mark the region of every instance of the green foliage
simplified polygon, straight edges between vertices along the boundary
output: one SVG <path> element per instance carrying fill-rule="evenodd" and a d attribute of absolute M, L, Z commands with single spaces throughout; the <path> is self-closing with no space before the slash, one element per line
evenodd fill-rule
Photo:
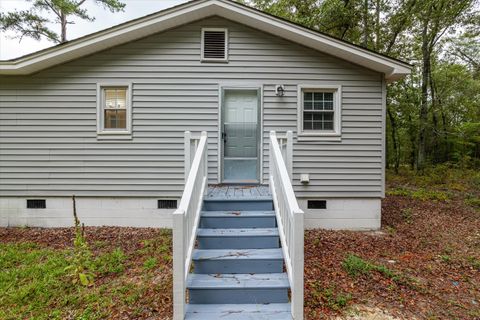
<path fill-rule="evenodd" d="M 153 269 L 158 266 L 157 258 L 153 257 L 148 257 L 144 262 L 143 267 L 145 270 L 149 270 Z"/>
<path fill-rule="evenodd" d="M 393 189 L 386 191 L 387 195 L 394 196 L 403 196 L 421 200 L 424 201 L 430 200 L 431 201 L 448 201 L 451 197 L 447 192 L 434 190 L 429 190 L 422 188 L 415 190 L 411 190 L 401 187 Z M 405 215 L 409 214 L 408 212 L 406 213 L 402 212 L 402 214 L 407 221 Z M 410 219 L 411 217 L 411 211 L 410 213 Z"/>
<path fill-rule="evenodd" d="M 480 210 L 480 198 L 478 197 L 472 196 L 465 198 L 465 204 L 472 207 L 477 210 Z"/>
<path fill-rule="evenodd" d="M 367 274 L 374 268 L 371 264 L 357 256 L 352 254 L 349 254 L 342 263 L 343 268 L 349 275 L 353 276 L 357 276 L 363 274 Z"/>
<path fill-rule="evenodd" d="M 73 249 L 72 255 L 70 258 L 70 264 L 65 269 L 65 271 L 68 271 L 72 279 L 72 283 L 75 284 L 79 283 L 84 286 L 92 286 L 94 283 L 95 274 L 94 273 L 95 266 L 92 257 L 92 253 L 87 242 L 84 237 L 82 228 L 80 226 L 78 221 L 76 221 L 75 234 L 74 244 Z"/>
<path fill-rule="evenodd" d="M 431 165 L 448 162 L 455 163 L 464 168 L 480 168 L 480 162 L 480 37 L 480 13 L 478 9 L 479 0 L 423 0 L 394 0 L 390 1 L 362 0 L 326 0 L 322 1 L 308 0 L 246 0 L 242 2 L 308 27 L 400 59 L 410 62 L 414 65 L 411 76 L 387 85 L 387 164 L 397 170 L 403 164 L 423 170 Z"/>
<path fill-rule="evenodd" d="M 23 313 L 26 316 L 20 318 L 26 318 L 27 314 L 35 314 L 35 310 L 48 307 L 50 300 L 56 291 L 64 291 L 65 285 L 62 281 L 66 274 L 65 268 L 68 266 L 68 252 L 45 249 L 31 243 L 5 244 L 0 243 L 0 318 L 3 319 L 15 318 Z M 45 319 L 48 317 L 41 317 Z"/>
<path fill-rule="evenodd" d="M 124 264 L 126 257 L 124 253 L 120 248 L 117 248 L 112 251 L 104 253 L 95 258 L 94 263 L 94 268 L 95 272 L 101 275 L 109 274 L 114 273 L 119 273 L 123 272 L 125 268 Z"/>
<path fill-rule="evenodd" d="M 144 277 L 141 265 L 125 265 L 126 260 L 139 261 L 148 260 L 151 256 L 138 256 L 138 251 L 126 253 L 119 248 L 107 250 L 104 246 L 101 253 L 91 253 L 92 269 L 97 280 L 94 286 L 82 286 L 79 279 L 76 284 L 72 283 L 72 248 L 62 249 L 55 249 L 36 244 L 26 242 L 24 243 L 0 243 L 0 319 L 31 319 L 42 320 L 85 319 L 92 320 L 110 318 L 112 306 L 122 305 L 125 311 L 137 307 L 141 312 L 143 306 L 158 303 L 159 296 L 167 294 L 171 291 L 171 277 L 166 277 L 152 283 L 151 278 Z M 163 232 L 151 242 L 163 243 L 170 243 L 170 232 Z M 166 268 L 159 260 L 156 266 Z M 121 270 L 130 268 L 128 273 Z M 106 277 L 107 281 L 102 281 L 101 277 Z M 151 297 L 145 295 L 150 291 Z M 142 305 L 132 306 L 136 303 Z"/>
<path fill-rule="evenodd" d="M 386 277 L 395 281 L 399 281 L 401 277 L 396 273 L 383 265 L 376 265 L 372 263 L 368 262 L 357 256 L 349 253 L 342 263 L 343 269 L 351 276 L 356 277 L 360 275 L 367 275 L 372 271 L 376 271 L 382 274 Z"/>
<path fill-rule="evenodd" d="M 344 309 L 352 298 L 351 294 L 340 292 L 336 292 L 335 287 L 323 288 L 320 283 L 316 282 L 311 285 L 310 293 L 313 299 L 308 303 L 316 306 L 324 306 L 332 310 L 337 311 Z"/>
<path fill-rule="evenodd" d="M 0 13 L 0 31 L 13 31 L 20 40 L 24 37 L 30 37 L 36 40 L 40 40 L 43 37 L 52 42 L 58 43 L 67 41 L 66 34 L 66 26 L 74 22 L 67 19 L 74 17 L 93 22 L 95 18 L 89 15 L 86 9 L 82 7 L 86 1 L 68 0 L 32 0 L 33 4 L 29 10 Z M 118 0 L 95 0 L 94 2 L 100 5 L 111 12 L 116 12 L 121 11 L 125 8 L 125 4 Z M 48 25 L 53 23 L 59 24 L 61 29 L 60 33 L 53 31 Z"/>

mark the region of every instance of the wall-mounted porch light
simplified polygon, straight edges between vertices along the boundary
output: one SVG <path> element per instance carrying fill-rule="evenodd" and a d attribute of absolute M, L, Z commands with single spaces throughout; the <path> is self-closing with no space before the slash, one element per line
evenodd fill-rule
<path fill-rule="evenodd" d="M 276 96 L 277 96 L 281 97 L 285 95 L 285 89 L 284 85 L 276 85 L 275 88 L 275 92 Z"/>

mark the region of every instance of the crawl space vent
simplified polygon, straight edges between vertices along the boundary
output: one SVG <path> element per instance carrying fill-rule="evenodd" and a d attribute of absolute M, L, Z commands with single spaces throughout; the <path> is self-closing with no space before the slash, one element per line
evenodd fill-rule
<path fill-rule="evenodd" d="M 326 200 L 308 200 L 308 201 L 307 205 L 308 209 L 326 209 L 327 207 L 327 205 Z"/>
<path fill-rule="evenodd" d="M 177 200 L 158 200 L 158 209 L 176 209 L 177 207 Z"/>
<path fill-rule="evenodd" d="M 44 199 L 27 199 L 27 208 L 30 209 L 45 209 L 46 207 L 46 200 Z"/>

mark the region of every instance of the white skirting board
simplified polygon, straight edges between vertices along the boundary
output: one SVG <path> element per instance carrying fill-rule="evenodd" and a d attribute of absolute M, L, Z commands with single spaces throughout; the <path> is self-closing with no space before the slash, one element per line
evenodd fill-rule
<path fill-rule="evenodd" d="M 159 227 L 172 228 L 172 214 L 175 209 L 157 209 L 157 200 L 160 198 L 121 198 L 77 197 L 76 200 L 77 214 L 81 222 L 88 226 L 111 226 L 134 227 Z M 46 199 L 46 209 L 26 209 L 26 198 L 0 198 L 0 226 L 56 227 L 66 227 L 74 225 L 72 201 L 71 197 L 37 197 L 34 199 Z"/>
<path fill-rule="evenodd" d="M 338 198 L 328 199 L 323 198 L 320 200 L 326 200 L 326 209 L 308 209 L 307 201 L 317 199 L 298 199 L 299 206 L 305 212 L 305 221 L 304 223 L 305 229 L 317 229 L 315 228 L 338 230 L 373 230 L 380 229 L 381 225 L 381 198 Z"/>
<path fill-rule="evenodd" d="M 175 209 L 157 209 L 157 198 L 121 198 L 80 197 L 76 198 L 78 218 L 87 226 L 159 227 L 172 228 L 172 214 Z M 379 229 L 381 225 L 381 198 L 360 199 L 342 198 L 322 199 L 327 201 L 327 209 L 307 209 L 307 199 L 298 199 L 300 208 L 305 211 L 305 229 L 319 228 L 341 230 L 372 230 Z M 0 197 L 0 226 L 57 227 L 64 227 L 73 226 L 72 200 L 68 197 L 60 197 L 38 198 L 46 199 L 46 209 L 26 209 L 26 198 L 14 197 Z"/>

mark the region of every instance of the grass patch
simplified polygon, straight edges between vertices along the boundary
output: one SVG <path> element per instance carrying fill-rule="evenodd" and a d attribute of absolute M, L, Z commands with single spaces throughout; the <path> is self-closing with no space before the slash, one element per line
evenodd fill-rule
<path fill-rule="evenodd" d="M 91 320 L 108 318 L 122 311 L 131 318 L 143 318 L 146 312 L 152 312 L 145 306 L 159 299 L 170 301 L 171 283 L 170 277 L 159 277 L 155 283 L 143 276 L 143 269 L 135 264 L 135 260 L 146 261 L 147 268 L 160 276 L 168 272 L 169 266 L 162 263 L 163 260 L 152 260 L 150 254 L 139 254 L 137 250 L 124 251 L 121 247 L 101 246 L 101 250 L 94 252 L 87 259 L 78 253 L 78 247 L 68 247 L 64 249 L 52 248 L 37 244 L 25 242 L 16 243 L 0 243 L 0 319 L 34 319 L 38 320 L 49 319 L 82 319 Z M 79 282 L 72 281 L 72 265 L 76 268 L 83 265 L 86 261 L 90 272 L 94 275 L 92 284 L 84 285 Z M 170 255 L 170 235 L 166 233 L 152 239 L 151 250 L 157 255 L 156 249 L 166 247 L 165 251 L 161 251 L 161 255 Z M 166 314 L 163 304 L 157 315 Z M 83 262 L 79 264 L 75 263 L 81 258 Z M 126 261 L 134 261 L 127 265 Z"/>
<path fill-rule="evenodd" d="M 146 270 L 151 270 L 158 266 L 157 258 L 153 257 L 150 257 L 146 259 L 143 265 L 143 268 Z"/>
<path fill-rule="evenodd" d="M 312 300 L 308 303 L 317 306 L 321 306 L 326 307 L 334 311 L 339 311 L 345 308 L 351 300 L 352 298 L 351 294 L 342 292 L 338 292 L 334 287 L 323 288 L 320 283 L 316 282 L 312 284 L 311 294 Z"/>
<path fill-rule="evenodd" d="M 429 200 L 438 201 L 447 201 L 452 198 L 451 194 L 447 192 L 435 190 L 429 190 L 422 188 L 414 190 L 408 189 L 404 187 L 397 187 L 399 188 L 394 188 L 388 191 L 387 190 L 387 195 L 392 196 L 400 196 L 409 197 L 420 200 L 425 201 Z"/>
<path fill-rule="evenodd" d="M 343 269 L 351 276 L 356 277 L 363 274 L 363 275 L 368 274 L 372 271 L 375 271 L 380 273 L 386 277 L 396 282 L 400 282 L 401 276 L 395 272 L 383 265 L 377 265 L 367 261 L 353 254 L 349 254 L 345 259 L 342 264 Z"/>
<path fill-rule="evenodd" d="M 343 269 L 351 276 L 355 277 L 361 274 L 368 274 L 373 269 L 373 265 L 357 256 L 352 254 L 349 254 L 345 259 L 342 264 Z"/>
<path fill-rule="evenodd" d="M 101 275 L 104 275 L 114 273 L 119 273 L 123 272 L 125 268 L 124 264 L 126 257 L 124 253 L 120 248 L 117 248 L 112 251 L 104 253 L 97 257 L 94 261 L 95 271 Z"/>

